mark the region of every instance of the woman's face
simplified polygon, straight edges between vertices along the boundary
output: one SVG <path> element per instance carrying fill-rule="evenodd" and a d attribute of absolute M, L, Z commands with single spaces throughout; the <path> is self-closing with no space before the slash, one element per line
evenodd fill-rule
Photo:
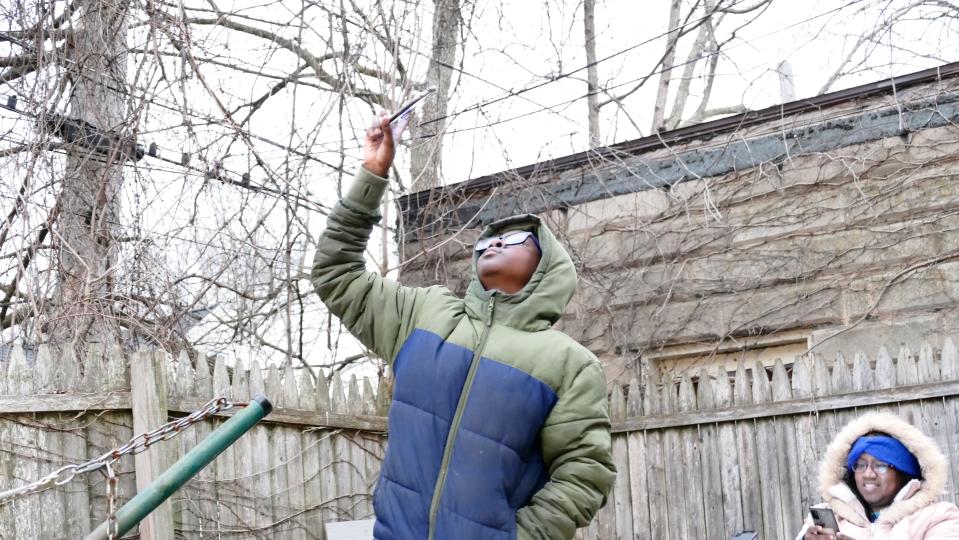
<path fill-rule="evenodd" d="M 889 506 L 898 492 L 901 488 L 903 478 L 901 473 L 887 464 L 864 452 L 856 462 L 854 473 L 856 487 L 863 499 L 875 510 Z M 878 473 L 876 469 L 881 469 L 886 468 L 885 474 Z"/>

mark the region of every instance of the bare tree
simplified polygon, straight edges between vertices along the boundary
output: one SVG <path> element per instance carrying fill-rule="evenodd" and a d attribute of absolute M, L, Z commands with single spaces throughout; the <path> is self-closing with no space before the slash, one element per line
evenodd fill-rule
<path fill-rule="evenodd" d="M 586 0 L 583 4 L 583 11 L 587 77 L 587 115 L 591 146 L 598 146 L 600 110 L 609 105 L 614 105 L 642 132 L 627 111 L 626 100 L 635 95 L 658 75 L 655 96 L 652 107 L 651 131 L 656 132 L 677 128 L 681 123 L 697 123 L 714 116 L 742 112 L 744 106 L 737 104 L 712 108 L 708 107 L 722 47 L 732 40 L 740 29 L 754 22 L 772 0 L 760 0 L 745 6 L 735 3 L 728 5 L 716 0 L 695 1 L 686 10 L 682 0 L 668 0 L 668 20 L 662 36 L 666 41 L 661 55 L 650 71 L 621 91 L 621 85 L 609 83 L 602 86 L 599 82 L 599 67 L 605 58 L 596 58 L 595 0 Z M 717 29 L 729 14 L 743 18 L 722 42 L 717 37 Z M 685 110 L 691 95 L 693 84 L 697 80 L 702 87 L 699 102 L 691 114 Z M 677 61 L 677 56 L 684 44 L 683 38 L 694 32 L 696 36 L 682 61 Z M 682 72 L 677 76 L 676 71 L 681 68 Z"/>
<path fill-rule="evenodd" d="M 667 130 L 744 109 L 722 86 L 722 68 L 736 76 L 739 35 L 761 23 L 771 0 L 670 2 L 671 21 L 652 35 L 622 37 L 595 28 L 611 9 L 606 4 L 553 2 L 560 14 L 582 13 L 586 48 L 565 41 L 579 26 L 562 19 L 563 32 L 547 61 L 537 63 L 510 49 L 524 40 L 542 41 L 526 31 L 544 6 L 523 3 L 529 20 L 507 21 L 500 14 L 514 3 L 477 4 L 458 0 L 387 2 L 379 0 L 260 0 L 225 9 L 223 3 L 195 0 L 174 3 L 142 0 L 120 5 L 110 0 L 61 2 L 27 0 L 0 5 L 0 92 L 18 100 L 4 109 L 0 169 L 0 326 L 4 340 L 149 344 L 174 351 L 199 349 L 283 358 L 298 366 L 343 367 L 365 352 L 345 346 L 344 332 L 315 299 L 305 274 L 323 218 L 356 164 L 358 138 L 373 111 L 394 106 L 412 93 L 436 84 L 438 93 L 419 114 L 420 125 L 408 138 L 412 156 L 395 175 L 394 194 L 444 183 L 442 143 L 457 129 L 480 131 L 507 155 L 510 144 L 497 128 L 515 117 L 491 110 L 521 102 L 536 114 L 562 115 L 570 97 L 532 96 L 541 87 L 545 96 L 585 65 L 590 145 L 605 144 L 622 137 L 614 125 L 627 121 L 637 134 L 647 130 L 656 109 L 655 130 Z M 823 77 L 828 88 L 847 83 L 847 75 L 887 67 L 873 54 L 878 43 L 903 47 L 907 24 L 955 15 L 951 3 L 889 0 L 887 31 L 846 41 L 848 62 Z M 369 256 L 384 273 L 390 272 L 396 212 L 387 204 Z M 470 65 L 474 51 L 520 67 L 530 80 L 505 82 Z M 484 32 L 474 27 L 481 16 L 483 25 L 511 31 L 500 43 L 487 43 Z M 911 44 L 923 58 L 945 57 L 946 40 L 936 48 Z M 614 58 L 629 64 L 641 55 L 647 62 L 626 74 L 609 67 Z M 455 126 L 465 109 L 482 111 L 475 126 Z M 836 14 L 857 14 L 859 6 L 836 5 Z M 467 104 L 454 111 L 451 98 Z"/>
<path fill-rule="evenodd" d="M 680 18 L 681 0 L 671 0 L 669 12 L 667 41 L 662 63 L 663 69 L 661 70 L 654 108 L 652 126 L 653 131 L 659 131 L 663 126 L 667 95 L 669 89 L 676 50 L 676 46 L 680 36 Z"/>
<path fill-rule="evenodd" d="M 447 123 L 448 99 L 453 72 L 451 68 L 454 63 L 462 25 L 461 5 L 459 0 L 434 0 L 433 5 L 432 34 L 432 44 L 426 83 L 437 88 L 438 99 L 427 101 L 423 108 L 422 117 L 431 121 L 413 128 L 413 136 L 415 144 L 412 151 L 412 191 L 418 191 L 439 185 L 444 127 Z"/>
<path fill-rule="evenodd" d="M 3 172 L 21 182 L 12 197 L 0 234 L 5 279 L 0 317 L 6 336 L 58 343 L 153 344 L 172 350 L 230 350 L 242 345 L 305 364 L 338 364 L 340 330 L 315 300 L 304 271 L 316 237 L 311 223 L 322 217 L 343 180 L 344 155 L 355 154 L 355 138 L 373 109 L 390 108 L 433 76 L 446 97 L 450 71 L 435 67 L 452 63 L 458 34 L 459 4 L 446 2 L 452 33 L 441 24 L 437 42 L 448 41 L 429 75 L 416 61 L 432 52 L 418 50 L 421 13 L 416 4 L 371 3 L 268 3 L 226 13 L 214 3 L 103 2 L 20 4 L 3 9 L 7 25 L 0 37 L 11 54 L 0 63 L 0 78 L 8 94 L 20 97 L 15 111 L 27 119 L 5 135 L 23 142 L 3 149 Z M 317 362 L 316 347 L 326 350 Z"/>
<path fill-rule="evenodd" d="M 53 210 L 56 214 L 51 232 L 56 254 L 57 285 L 47 308 L 39 314 L 46 320 L 42 329 L 51 343 L 61 345 L 71 343 L 98 343 L 109 345 L 123 342 L 114 312 L 114 283 L 116 279 L 119 243 L 119 195 L 122 185 L 122 166 L 134 148 L 128 141 L 131 135 L 130 103 L 120 91 L 126 86 L 127 54 L 127 3 L 116 0 L 100 0 L 85 3 L 77 9 L 76 27 L 67 46 L 65 83 L 69 85 L 68 121 L 56 123 L 53 128 L 66 138 L 78 138 L 68 147 L 61 190 Z M 108 143 L 89 141 L 89 137 L 107 137 Z"/>
<path fill-rule="evenodd" d="M 941 63 L 949 62 L 949 56 L 920 50 L 908 50 L 909 44 L 913 40 L 899 39 L 904 30 L 911 23 L 924 20 L 948 22 L 959 17 L 959 6 L 954 2 L 935 0 L 911 0 L 904 2 L 889 2 L 872 17 L 862 6 L 855 9 L 854 14 L 867 16 L 873 19 L 870 30 L 864 33 L 856 34 L 847 31 L 838 32 L 846 43 L 853 43 L 846 49 L 842 60 L 821 86 L 818 94 L 828 93 L 841 78 L 860 72 L 876 70 L 879 77 L 888 75 L 887 66 L 874 61 L 872 53 L 877 46 L 905 50 L 909 56 L 930 57 Z"/>
<path fill-rule="evenodd" d="M 584 0 L 584 30 L 587 71 L 587 100 L 589 135 L 589 144 L 591 148 L 599 147 L 601 143 L 601 136 L 599 124 L 599 100 L 598 93 L 599 89 L 597 60 L 596 53 L 595 0 Z"/>

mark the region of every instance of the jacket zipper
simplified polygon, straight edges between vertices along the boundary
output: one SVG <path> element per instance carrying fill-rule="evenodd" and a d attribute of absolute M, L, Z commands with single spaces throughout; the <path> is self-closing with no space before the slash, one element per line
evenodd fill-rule
<path fill-rule="evenodd" d="M 434 539 L 436 517 L 438 513 L 441 495 L 446 482 L 448 464 L 450 460 L 458 429 L 461 422 L 464 410 L 479 363 L 478 361 L 484 349 L 492 326 L 495 296 L 495 292 L 491 294 L 487 309 L 487 321 L 479 345 L 475 351 L 469 368 L 465 383 L 458 402 L 447 438 L 443 456 L 441 461 L 439 474 L 432 498 L 429 516 L 429 531 L 428 540 Z"/>

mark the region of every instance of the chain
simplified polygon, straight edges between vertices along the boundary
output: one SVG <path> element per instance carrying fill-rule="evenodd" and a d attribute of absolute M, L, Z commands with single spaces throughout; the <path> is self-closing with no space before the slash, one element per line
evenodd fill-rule
<path fill-rule="evenodd" d="M 200 409 L 187 416 L 167 423 L 152 431 L 140 434 L 132 438 L 129 442 L 98 457 L 81 464 L 68 464 L 56 470 L 32 483 L 0 493 L 0 506 L 16 498 L 41 492 L 71 482 L 77 475 L 97 470 L 104 469 L 107 476 L 108 494 L 110 505 L 110 517 L 115 525 L 115 510 L 116 478 L 113 472 L 112 465 L 123 456 L 140 453 L 152 444 L 172 438 L 191 425 L 204 420 L 219 412 L 228 410 L 238 405 L 229 401 L 223 396 L 211 400 Z"/>
<path fill-rule="evenodd" d="M 108 540 L 116 540 L 119 535 L 118 530 L 119 528 L 116 516 L 116 503 L 117 485 L 118 481 L 111 463 L 109 462 L 104 464 L 104 469 L 107 480 L 108 514 L 107 521 L 107 530 Z"/>

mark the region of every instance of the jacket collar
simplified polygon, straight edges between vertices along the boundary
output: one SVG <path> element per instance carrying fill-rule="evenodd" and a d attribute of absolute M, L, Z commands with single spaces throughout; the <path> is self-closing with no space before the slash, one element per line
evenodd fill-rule
<path fill-rule="evenodd" d="M 829 487 L 826 491 L 825 497 L 834 511 L 845 520 L 862 527 L 866 527 L 870 523 L 863 506 L 848 485 L 844 481 Z M 899 503 L 909 500 L 921 490 L 922 482 L 913 478 L 894 497 L 892 506 L 880 512 L 878 521 L 892 521 L 892 517 L 896 517 L 896 513 L 890 511 Z M 902 518 L 900 516 L 896 521 Z"/>

